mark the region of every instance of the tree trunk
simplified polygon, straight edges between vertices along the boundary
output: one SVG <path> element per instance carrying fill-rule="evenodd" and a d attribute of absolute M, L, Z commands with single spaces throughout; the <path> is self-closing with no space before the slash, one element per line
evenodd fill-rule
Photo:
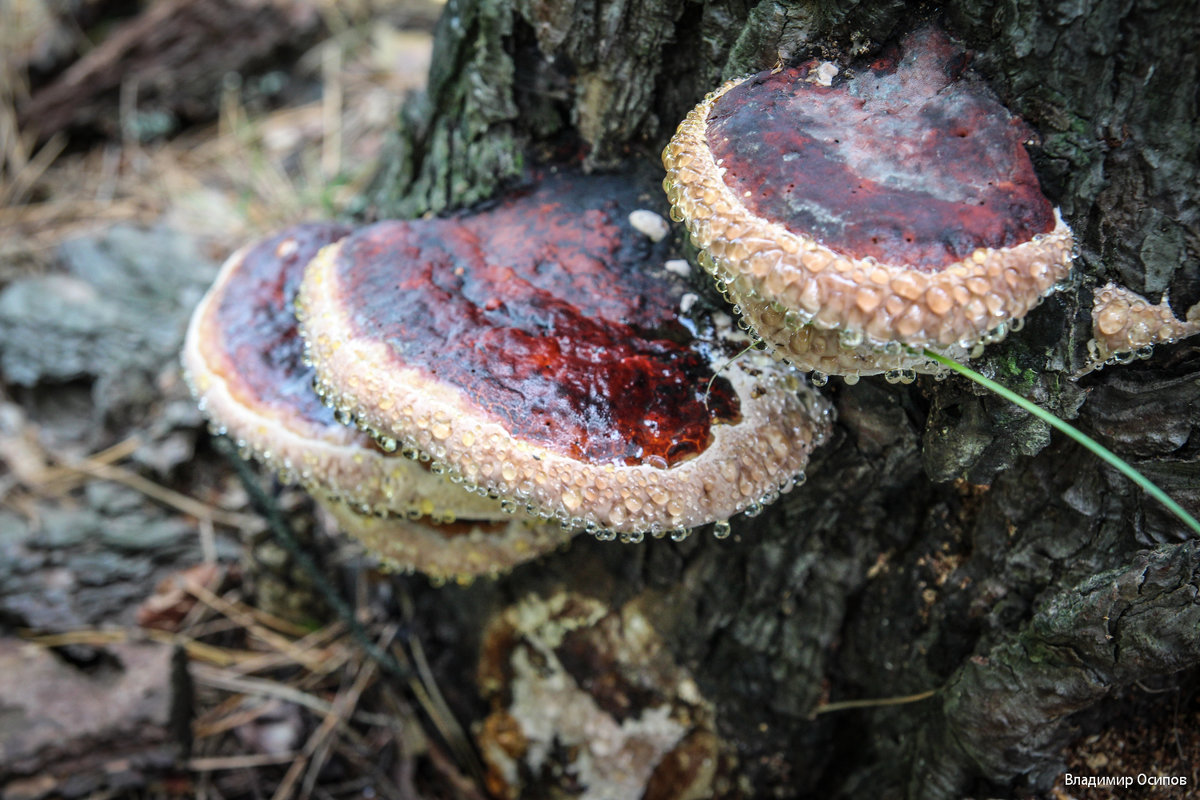
<path fill-rule="evenodd" d="M 587 783 L 566 752 L 556 754 L 566 773 L 533 764 L 529 743 L 511 744 L 517 682 L 534 680 L 508 660 L 515 642 L 537 638 L 511 607 L 539 602 L 565 615 L 562 597 L 599 604 L 628 636 L 634 609 L 652 626 L 657 655 L 626 653 L 621 635 L 562 641 L 553 651 L 578 685 L 617 720 L 639 719 L 662 698 L 690 707 L 695 726 L 652 758 L 645 797 L 683 797 L 685 785 L 716 796 L 950 797 L 1046 790 L 1063 775 L 1068 743 L 1146 705 L 1142 694 L 1122 706 L 1110 698 L 1136 682 L 1186 688 L 1200 660 L 1200 546 L 1177 519 L 1087 452 L 1014 407 L 957 378 L 900 386 L 869 378 L 851 387 L 833 379 L 826 390 L 838 409 L 837 431 L 809 468 L 810 481 L 756 518 L 735 518 L 733 536 L 619 545 L 579 538 L 571 548 L 500 579 L 463 588 L 417 589 L 446 683 L 459 683 L 458 708 L 472 720 L 484 756 L 499 746 L 521 767 L 505 777 L 490 756 L 493 791 L 553 796 Z M 1075 231 L 1080 251 L 1072 283 L 1035 310 L 1024 330 L 989 348 L 979 369 L 1081 426 L 1138 467 L 1194 514 L 1200 510 L 1200 349 L 1188 342 L 1156 348 L 1151 358 L 1086 374 L 1093 290 L 1111 280 L 1156 301 L 1164 295 L 1179 318 L 1200 299 L 1200 129 L 1196 128 L 1200 19 L 1188 2 L 953 0 L 941 6 L 939 21 L 975 53 L 974 63 L 1007 105 L 1041 134 L 1033 155 L 1045 189 Z M 844 62 L 894 40 L 924 21 L 906 3 L 877 0 L 855 3 L 634 0 L 618 3 L 450 0 L 439 25 L 428 92 L 407 107 L 390 158 L 367 199 L 372 215 L 410 216 L 467 205 L 498 192 L 532 160 L 581 151 L 587 169 L 619 169 L 627 159 L 654 160 L 676 125 L 705 92 L 732 76 L 818 55 Z M 919 694 L 938 689 L 923 701 L 814 715 L 827 702 Z M 619 713 L 600 686 L 624 687 Z M 694 770 L 696 753 L 711 758 L 707 778 Z M 471 696 L 476 667 L 487 707 Z M 678 689 L 690 676 L 700 697 Z"/>

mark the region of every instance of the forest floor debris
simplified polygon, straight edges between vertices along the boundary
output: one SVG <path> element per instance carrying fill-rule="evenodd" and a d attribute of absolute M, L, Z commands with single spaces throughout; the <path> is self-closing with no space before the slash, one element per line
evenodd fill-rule
<path fill-rule="evenodd" d="M 351 547 L 334 558 L 357 589 L 353 633 L 345 619 L 318 625 L 303 602 L 278 602 L 297 593 L 293 574 L 266 575 L 273 566 L 297 570 L 264 541 L 266 524 L 247 507 L 248 494 L 206 442 L 201 418 L 180 379 L 177 352 L 186 318 L 222 259 L 243 241 L 286 223 L 338 215 L 363 191 L 405 96 L 424 84 L 438 2 L 291 0 L 266 9 L 302 23 L 305 35 L 291 40 L 288 60 L 252 59 L 209 31 L 192 43 L 228 64 L 210 88 L 187 84 L 214 117 L 195 119 L 122 81 L 76 98 L 89 115 L 57 125 L 29 110 L 71 107 L 37 99 L 70 86 L 61 77 L 90 65 L 92 79 L 120 77 L 130 57 L 119 45 L 156 16 L 210 14 L 231 6 L 260 7 L 237 0 L 181 0 L 137 10 L 100 0 L 67 11 L 43 0 L 15 0 L 0 9 L 0 360 L 0 706 L 20 710 L 0 730 L 0 785 L 6 798 L 99 797 L 477 797 L 476 780 L 431 730 L 457 731 L 429 671 L 410 666 L 419 644 L 373 604 Z M 324 537 L 324 525 L 297 492 L 276 498 L 291 518 L 308 520 L 307 536 Z M 137 50 L 153 68 L 179 77 L 195 66 L 165 48 Z M 363 630 L 394 665 L 410 664 L 403 676 L 382 666 L 358 642 Z M 157 133 L 142 125 L 162 112 L 173 114 L 179 125 Z"/>

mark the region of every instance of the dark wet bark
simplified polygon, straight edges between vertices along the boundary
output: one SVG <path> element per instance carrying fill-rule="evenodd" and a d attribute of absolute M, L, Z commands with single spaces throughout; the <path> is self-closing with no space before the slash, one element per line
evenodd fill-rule
<path fill-rule="evenodd" d="M 429 635 L 454 644 L 458 669 L 471 669 L 483 621 L 519 597 L 565 585 L 617 608 L 635 599 L 715 710 L 717 734 L 737 761 L 723 795 L 920 797 L 1044 790 L 1062 773 L 1063 746 L 1105 720 L 1105 698 L 1123 687 L 1194 668 L 1200 659 L 1200 552 L 1184 526 L 1113 470 L 1015 408 L 961 381 L 924 379 L 909 388 L 867 378 L 854 387 L 830 381 L 840 418 L 835 437 L 814 459 L 808 484 L 754 519 L 734 519 L 734 537 L 620 546 L 587 541 L 492 584 L 426 593 L 421 601 L 443 624 Z M 981 369 L 1082 426 L 1141 469 L 1194 513 L 1200 512 L 1200 348 L 1188 343 L 1159 348 L 1150 359 L 1081 376 L 1086 357 L 1092 289 L 1112 279 L 1156 301 L 1164 293 L 1179 316 L 1200 299 L 1200 131 L 1196 128 L 1200 17 L 1184 2 L 1012 2 L 941 5 L 941 21 L 976 52 L 974 65 L 1042 137 L 1033 153 L 1046 190 L 1075 230 L 1081 251 L 1073 284 L 1038 308 L 1024 330 L 989 350 Z M 611 4 L 451 0 L 439 28 L 429 93 L 409 106 L 389 162 L 368 200 L 375 215 L 413 215 L 463 205 L 489 196 L 535 159 L 582 153 L 590 168 L 610 168 L 627 158 L 653 160 L 685 110 L 726 77 L 816 55 L 843 61 L 905 33 L 924 18 L 902 2 L 822 3 L 650 0 Z M 826 701 L 906 695 L 935 688 L 941 691 L 921 703 L 811 716 Z"/>

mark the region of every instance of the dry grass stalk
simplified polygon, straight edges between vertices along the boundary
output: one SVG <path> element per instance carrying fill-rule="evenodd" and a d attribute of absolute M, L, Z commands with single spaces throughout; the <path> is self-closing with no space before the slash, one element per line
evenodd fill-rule
<path fill-rule="evenodd" d="M 385 134 L 393 125 L 402 95 L 422 81 L 429 37 L 390 30 L 371 5 L 329 0 L 321 8 L 335 37 L 313 51 L 293 73 L 319 74 L 324 88 L 318 101 L 257 116 L 248 113 L 239 88 L 227 89 L 216 124 L 152 145 L 126 139 L 83 152 L 71 152 L 64 137 L 39 144 L 17 129 L 15 106 L 28 93 L 22 75 L 7 62 L 0 64 L 0 284 L 19 275 L 56 268 L 55 253 L 61 240 L 125 222 L 147 224 L 166 217 L 170 225 L 199 235 L 218 259 L 245 238 L 300 219 L 331 216 L 365 189 Z M 446 796 L 482 798 L 473 780 L 462 776 L 455 761 L 477 770 L 465 736 L 436 685 L 419 643 L 411 642 L 414 692 L 451 745 L 455 758 L 449 759 L 423 729 L 422 722 L 339 621 L 314 631 L 253 609 L 231 593 L 221 595 L 197 583 L 188 583 L 185 592 L 196 601 L 179 620 L 177 630 L 86 630 L 28 638 L 42 646 L 93 645 L 144 639 L 183 647 L 200 691 L 194 730 L 198 751 L 190 762 L 196 797 L 243 795 L 274 784 L 276 797 L 329 796 L 319 784 L 323 768 L 335 757 L 356 768 L 379 797 L 414 798 L 415 759 L 426 756 L 447 784 Z M 79 459 L 53 457 L 31 436 L 0 440 L 0 457 L 9 468 L 6 484 L 33 497 L 64 498 L 90 480 L 113 480 L 199 522 L 207 558 L 214 559 L 213 525 L 259 531 L 263 522 L 256 516 L 218 508 L 150 480 L 121 465 L 139 445 L 135 437 Z M 283 753 L 230 753 L 244 746 L 234 735 L 290 704 L 321 719 L 302 746 Z M 11 4 L 0 1 L 0 43 L 15 30 Z M 375 623 L 372 636 L 389 647 L 397 629 Z M 378 756 L 390 747 L 396 755 L 396 771 L 388 774 Z M 413 8 L 417 19 L 431 19 L 437 9 Z M 415 65 L 407 74 L 396 70 L 396 63 Z"/>
<path fill-rule="evenodd" d="M 220 509 L 161 485 L 125 468 L 85 458 L 79 461 L 63 461 L 61 465 L 63 469 L 83 475 L 119 483 L 140 493 L 161 504 L 198 520 L 205 520 L 243 530 L 253 530 L 261 527 L 261 522 L 254 516 Z"/>
<path fill-rule="evenodd" d="M 193 662 L 221 667 L 228 667 L 259 656 L 255 652 L 217 646 L 199 641 L 186 635 L 153 629 L 141 629 L 133 631 L 123 629 L 109 630 L 95 630 L 87 629 L 47 635 L 35 635 L 25 631 L 25 639 L 31 643 L 48 648 L 54 648 L 72 645 L 85 645 L 97 647 L 130 641 L 148 640 L 182 647 Z"/>
<path fill-rule="evenodd" d="M 190 582 L 184 588 L 199 600 L 240 625 L 249 635 L 290 658 L 297 664 L 318 675 L 327 674 L 337 668 L 331 664 L 331 660 L 337 663 L 338 659 L 331 659 L 335 652 L 335 648 L 309 649 L 299 646 L 293 641 L 261 624 L 256 615 L 240 604 L 230 602 L 218 596 L 206 587 L 198 583 Z"/>
<path fill-rule="evenodd" d="M 363 693 L 377 675 L 377 664 L 369 660 L 360 663 L 354 682 L 347 690 L 339 693 L 321 723 L 306 743 L 301 757 L 296 759 L 273 795 L 273 800 L 284 800 L 291 795 L 297 782 L 304 775 L 302 796 L 309 797 L 320 771 L 329 756 L 331 738 L 335 730 L 344 726 L 356 708 Z M 381 645 L 385 647 L 395 633 L 394 627 L 384 635 Z"/>

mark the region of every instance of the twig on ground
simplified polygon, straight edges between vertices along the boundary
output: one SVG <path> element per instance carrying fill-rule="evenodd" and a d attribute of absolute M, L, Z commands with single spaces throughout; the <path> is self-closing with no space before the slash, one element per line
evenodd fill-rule
<path fill-rule="evenodd" d="M 259 622 L 255 615 L 237 604 L 223 599 L 199 583 L 189 582 L 185 584 L 186 590 L 200 601 L 233 620 L 243 627 L 249 634 L 316 674 L 325 674 L 330 671 L 328 667 L 328 654 L 305 649 L 283 635 L 271 630 Z"/>

